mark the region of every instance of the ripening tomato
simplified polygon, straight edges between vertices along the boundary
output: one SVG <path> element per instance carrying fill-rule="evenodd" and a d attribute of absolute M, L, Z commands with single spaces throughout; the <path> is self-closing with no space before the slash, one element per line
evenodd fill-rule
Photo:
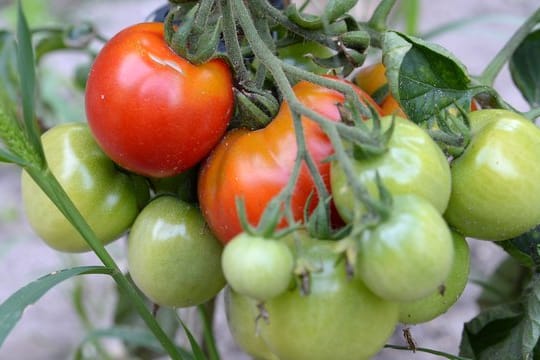
<path fill-rule="evenodd" d="M 473 111 L 469 115 L 472 139 L 462 155 L 455 159 L 451 164 L 452 182 L 452 192 L 445 217 L 449 224 L 465 236 L 495 241 L 513 238 L 540 224 L 540 139 L 540 129 L 525 117 L 511 111 L 495 109 Z"/>
<path fill-rule="evenodd" d="M 42 135 L 43 148 L 49 169 L 55 176 L 88 224 L 94 231 L 98 239 L 106 244 L 120 237 L 131 225 L 139 212 L 138 199 L 148 194 L 148 186 L 143 184 L 139 192 L 136 178 L 119 171 L 112 162 L 97 145 L 85 123 L 72 123 L 54 126 Z M 21 177 L 21 190 L 25 213 L 30 224 L 34 230 L 48 245 L 57 250 L 67 252 L 80 252 L 89 251 L 90 247 L 74 227 L 24 170 Z"/>
<path fill-rule="evenodd" d="M 164 40 L 164 27 L 162 23 L 144 23 L 128 27 L 113 37 L 98 54 L 89 74 L 85 96 L 86 113 L 90 127 L 98 143 L 113 160 L 126 169 L 149 177 L 166 177 L 180 173 L 201 161 L 219 141 L 225 132 L 233 110 L 232 78 L 230 68 L 223 60 L 217 59 L 196 66 L 174 53 Z"/>
<path fill-rule="evenodd" d="M 224 244 L 242 231 L 236 207 L 236 197 L 244 200 L 248 220 L 252 224 L 257 224 L 266 206 L 287 184 L 292 172 L 297 154 L 297 147 L 293 119 L 288 104 L 284 102 L 276 116 L 266 128 L 254 131 L 240 129 L 229 132 L 211 154 L 202 167 L 199 178 L 198 187 L 199 202 L 204 215 L 211 229 Z M 307 107 L 337 122 L 340 116 L 337 104 L 344 102 L 344 95 L 336 91 L 303 81 L 295 85 L 293 89 L 299 100 Z M 332 144 L 319 126 L 313 121 L 304 117 L 302 122 L 306 146 L 318 169 L 328 189 L 329 187 L 329 163 L 326 159 L 333 154 Z M 296 219 L 302 220 L 307 201 L 311 194 L 315 195 L 309 205 L 309 209 L 313 210 L 318 202 L 312 177 L 304 163 L 300 172 L 292 197 L 292 210 Z M 357 89 L 360 98 L 378 110 L 378 107 L 369 96 Z"/>
<path fill-rule="evenodd" d="M 355 84 L 365 91 L 377 101 L 381 105 L 389 93 L 389 92 L 385 66 L 381 63 L 376 63 L 361 67 L 357 73 L 354 79 Z"/>

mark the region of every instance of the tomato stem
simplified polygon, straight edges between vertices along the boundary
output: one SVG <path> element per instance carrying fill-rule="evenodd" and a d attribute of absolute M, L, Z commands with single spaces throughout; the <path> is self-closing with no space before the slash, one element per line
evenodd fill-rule
<path fill-rule="evenodd" d="M 481 83 L 485 85 L 492 86 L 496 78 L 502 69 L 504 65 L 511 57 L 515 51 L 520 45 L 525 38 L 540 21 L 540 7 L 529 17 L 525 23 L 518 28 L 518 29 L 486 67 L 482 73 L 477 79 Z"/>
<path fill-rule="evenodd" d="M 394 6 L 397 0 L 384 0 L 379 3 L 367 24 L 372 28 L 378 31 L 383 31 L 386 27 L 386 23 L 390 12 Z"/>

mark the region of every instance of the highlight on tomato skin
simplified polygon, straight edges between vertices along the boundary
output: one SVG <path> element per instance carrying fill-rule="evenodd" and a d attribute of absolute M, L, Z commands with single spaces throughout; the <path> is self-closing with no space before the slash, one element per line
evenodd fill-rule
<path fill-rule="evenodd" d="M 101 49 L 92 66 L 88 79 L 85 95 L 85 106 L 88 123 L 98 143 L 111 159 L 124 168 L 141 175 L 158 178 L 176 175 L 192 167 L 201 161 L 223 137 L 233 112 L 232 74 L 228 65 L 223 59 L 215 59 L 200 65 L 193 65 L 172 51 L 164 39 L 164 25 L 160 23 L 141 23 L 126 28 L 118 33 Z"/>
<path fill-rule="evenodd" d="M 236 208 L 236 197 L 242 199 L 245 204 L 247 219 L 253 225 L 257 225 L 266 206 L 286 185 L 289 181 L 297 154 L 297 146 L 292 114 L 287 102 L 283 102 L 278 113 L 266 128 L 253 131 L 242 129 L 236 129 L 228 133 L 212 152 L 202 165 L 198 183 L 198 197 L 201 209 L 211 229 L 222 242 L 226 243 L 242 231 Z M 309 108 L 330 119 L 337 121 L 341 118 L 337 104 L 345 102 L 343 94 L 321 86 L 304 81 L 296 84 L 293 89 L 299 101 Z M 302 121 L 306 146 L 320 173 L 328 190 L 330 187 L 330 164 L 327 160 L 333 153 L 333 147 L 327 136 L 315 122 L 303 116 Z M 306 166 L 302 167 L 292 195 L 291 206 L 295 219 L 302 221 L 307 200 L 311 199 L 308 211 L 313 211 L 318 201 L 312 176 Z M 380 113 L 380 108 L 367 94 L 356 87 L 353 87 L 361 99 Z M 281 227 L 288 225 L 284 220 L 280 223 Z"/>

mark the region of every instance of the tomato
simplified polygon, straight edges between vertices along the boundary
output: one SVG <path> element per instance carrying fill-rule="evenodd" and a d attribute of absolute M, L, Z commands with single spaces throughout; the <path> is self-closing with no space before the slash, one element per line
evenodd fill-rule
<path fill-rule="evenodd" d="M 180 173 L 201 161 L 221 139 L 225 132 L 233 110 L 232 76 L 228 65 L 222 60 L 218 59 L 196 66 L 174 53 L 164 40 L 163 23 L 143 23 L 126 28 L 111 39 L 98 54 L 89 75 L 85 96 L 86 113 L 91 130 L 102 148 L 113 160 L 126 169 L 149 177 L 166 177 Z"/>
<path fill-rule="evenodd" d="M 429 321 L 444 313 L 457 302 L 465 288 L 468 280 L 470 265 L 470 254 L 469 247 L 464 237 L 455 232 L 452 232 L 454 251 L 454 259 L 450 273 L 443 286 L 433 292 L 429 295 L 416 301 L 400 303 L 399 308 L 399 321 L 408 324 L 416 324 Z"/>
<path fill-rule="evenodd" d="M 353 161 L 354 171 L 360 181 L 374 197 L 378 196 L 376 181 L 376 174 L 378 173 L 383 183 L 392 194 L 414 194 L 422 197 L 431 202 L 439 212 L 443 213 L 447 206 L 451 190 L 451 178 L 449 165 L 445 156 L 438 146 L 424 130 L 409 120 L 396 117 L 393 135 L 388 144 L 388 150 L 381 155 Z M 348 222 L 352 221 L 354 209 L 362 206 L 354 196 L 349 181 L 338 161 L 333 161 L 330 173 L 333 197 L 337 208 L 343 219 Z M 392 117 L 383 117 L 381 121 L 382 128 L 386 129 L 391 125 Z M 362 207 L 358 211 L 364 211 Z"/>
<path fill-rule="evenodd" d="M 226 245 L 222 257 L 222 266 L 225 277 L 228 283 L 235 291 L 258 300 L 267 300 L 280 294 L 287 288 L 291 280 L 294 264 L 294 259 L 288 247 L 284 242 L 274 239 L 266 239 L 262 237 L 241 233 L 235 237 Z"/>
<path fill-rule="evenodd" d="M 407 116 L 395 98 L 390 94 L 386 96 L 381 105 L 382 115 L 393 115 L 404 118 L 407 118 Z"/>
<path fill-rule="evenodd" d="M 383 300 L 371 292 L 358 277 L 347 279 L 344 261 L 338 262 L 338 255 L 335 251 L 335 242 L 303 238 L 298 252 L 304 261 L 309 262 L 314 268 L 310 276 L 310 291 L 308 295 L 302 295 L 299 288 L 293 288 L 264 303 L 268 318 L 266 322 L 263 318 L 258 321 L 258 329 L 262 338 L 273 353 L 281 360 L 368 359 L 380 350 L 392 333 L 397 323 L 397 304 Z"/>
<path fill-rule="evenodd" d="M 445 217 L 449 224 L 465 236 L 498 241 L 516 237 L 540 223 L 540 185 L 538 181 L 540 174 L 540 130 L 525 117 L 507 110 L 488 109 L 470 113 L 471 131 L 472 139 L 462 155 L 454 160 L 451 165 L 452 179 L 452 192 Z"/>
<path fill-rule="evenodd" d="M 389 217 L 373 228 L 363 232 L 361 236 L 356 269 L 357 275 L 362 278 L 370 290 L 382 298 L 400 302 L 417 300 L 430 294 L 443 284 L 449 273 L 454 259 L 454 253 L 452 237 L 449 229 L 439 212 L 433 205 L 420 197 L 412 195 L 402 195 L 393 197 L 393 206 Z"/>
<path fill-rule="evenodd" d="M 128 240 L 128 267 L 134 282 L 141 291 L 156 304 L 174 307 L 185 307 L 200 304 L 212 298 L 224 287 L 225 283 L 221 268 L 222 247 L 207 227 L 199 210 L 196 206 L 167 195 L 163 195 L 156 198 L 145 207 L 136 219 L 130 232 Z"/>
<path fill-rule="evenodd" d="M 229 132 L 211 154 L 202 166 L 198 184 L 198 196 L 202 211 L 212 230 L 221 241 L 225 243 L 242 231 L 236 207 L 235 198 L 244 199 L 248 221 L 252 224 L 257 224 L 266 206 L 286 185 L 290 179 L 297 153 L 297 147 L 292 115 L 288 105 L 285 101 L 276 116 L 266 128 L 254 131 L 239 129 Z M 339 92 L 304 81 L 295 85 L 293 90 L 301 102 L 308 107 L 329 118 L 337 121 L 340 117 L 336 104 L 344 102 L 344 96 Z M 329 139 L 315 122 L 304 117 L 302 121 L 306 146 L 318 169 L 327 187 L 329 187 L 329 164 L 326 160 L 334 151 Z M 293 193 L 291 205 L 294 216 L 299 220 L 303 218 L 306 201 L 316 189 L 307 167 L 303 165 Z M 375 108 L 379 108 L 368 96 L 358 89 L 359 96 Z M 309 205 L 310 212 L 318 204 L 316 195 Z"/>
<path fill-rule="evenodd" d="M 259 311 L 257 307 L 257 300 L 247 297 L 236 292 L 227 285 L 224 293 L 225 311 L 228 327 L 235 342 L 244 352 L 256 359 L 261 360 L 279 360 L 270 350 L 260 335 L 258 329 L 258 322 L 264 320 L 258 319 Z"/>
<path fill-rule="evenodd" d="M 381 63 L 375 63 L 371 65 L 361 67 L 355 76 L 354 83 L 370 95 L 381 105 L 389 93 L 387 77 L 385 73 L 386 71 L 385 66 Z"/>
<path fill-rule="evenodd" d="M 106 244 L 120 237 L 131 225 L 139 211 L 138 200 L 138 188 L 133 178 L 127 174 L 117 171 L 114 164 L 101 150 L 93 138 L 86 124 L 82 123 L 72 123 L 55 126 L 41 136 L 45 155 L 49 168 L 100 240 Z M 68 252 L 83 252 L 91 249 L 77 231 L 24 170 L 21 179 L 22 198 L 27 219 L 34 230 L 48 245 L 57 250 Z"/>

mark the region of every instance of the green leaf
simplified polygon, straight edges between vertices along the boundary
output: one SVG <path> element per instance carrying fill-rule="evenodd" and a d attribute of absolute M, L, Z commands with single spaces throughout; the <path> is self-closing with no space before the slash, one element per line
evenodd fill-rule
<path fill-rule="evenodd" d="M 90 274 L 106 274 L 111 275 L 114 271 L 109 268 L 101 266 L 85 266 L 56 271 L 28 284 L 13 294 L 5 301 L 0 306 L 0 348 L 8 335 L 20 319 L 26 307 L 34 303 L 38 300 L 50 289 L 59 283 L 67 279 L 77 275 Z"/>
<path fill-rule="evenodd" d="M 516 85 L 528 103 L 533 107 L 540 107 L 540 64 L 538 60 L 540 57 L 540 28 L 527 36 L 513 54 L 509 62 L 509 68 L 513 81 Z"/>
<path fill-rule="evenodd" d="M 472 96 L 481 92 L 493 92 L 489 87 L 471 86 L 471 80 L 463 64 L 445 49 L 437 45 L 426 42 L 420 39 L 390 31 L 383 34 L 383 62 L 386 67 L 386 72 L 391 93 L 395 96 L 410 119 L 417 123 L 423 123 L 441 114 L 457 105 L 465 109 L 469 109 Z"/>
<path fill-rule="evenodd" d="M 177 319 L 183 328 L 185 332 L 192 349 L 193 355 L 195 360 L 207 360 L 206 355 L 205 357 L 204 353 L 189 329 L 182 320 L 177 313 Z"/>
<path fill-rule="evenodd" d="M 0 162 L 11 163 L 20 164 L 24 164 L 25 160 L 17 156 L 2 148 L 0 148 Z"/>
<path fill-rule="evenodd" d="M 68 48 L 64 41 L 64 35 L 59 32 L 55 33 L 52 33 L 47 36 L 43 37 L 36 45 L 35 52 L 35 60 L 37 64 L 45 54 L 58 50 L 64 49 Z"/>
<path fill-rule="evenodd" d="M 536 227 L 521 235 L 509 240 L 495 243 L 500 246 L 519 262 L 525 266 L 531 267 L 534 265 L 540 265 L 540 256 L 539 252 L 540 246 L 540 225 L 537 225 Z"/>
<path fill-rule="evenodd" d="M 40 158 L 44 158 L 40 140 L 40 133 L 35 116 L 35 104 L 36 88 L 35 86 L 36 80 L 34 58 L 31 34 L 25 16 L 23 12 L 21 3 L 19 1 L 18 10 L 17 32 L 16 36 L 17 42 L 17 60 L 21 91 L 23 113 L 23 117 L 27 136 L 33 148 L 40 154 Z"/>
<path fill-rule="evenodd" d="M 163 353 L 163 348 L 152 333 L 144 329 L 124 326 L 117 326 L 106 329 L 95 329 L 87 334 L 79 346 L 76 352 L 75 358 L 83 358 L 82 354 L 85 344 L 93 342 L 102 338 L 115 338 L 135 347 L 145 348 L 159 354 Z M 177 348 L 183 358 L 189 360 L 195 359 L 191 353 L 180 347 Z"/>
<path fill-rule="evenodd" d="M 531 283 L 522 301 L 489 308 L 481 312 L 476 318 L 465 324 L 460 347 L 460 355 L 467 356 L 477 360 L 521 360 L 534 359 L 533 355 L 540 336 L 540 276 L 537 274 Z"/>
<path fill-rule="evenodd" d="M 2 84 L 3 92 L 8 93 L 10 100 L 15 100 L 19 86 L 16 68 L 17 67 L 16 50 L 16 44 L 14 35 L 7 31 L 0 31 L 0 83 Z"/>

